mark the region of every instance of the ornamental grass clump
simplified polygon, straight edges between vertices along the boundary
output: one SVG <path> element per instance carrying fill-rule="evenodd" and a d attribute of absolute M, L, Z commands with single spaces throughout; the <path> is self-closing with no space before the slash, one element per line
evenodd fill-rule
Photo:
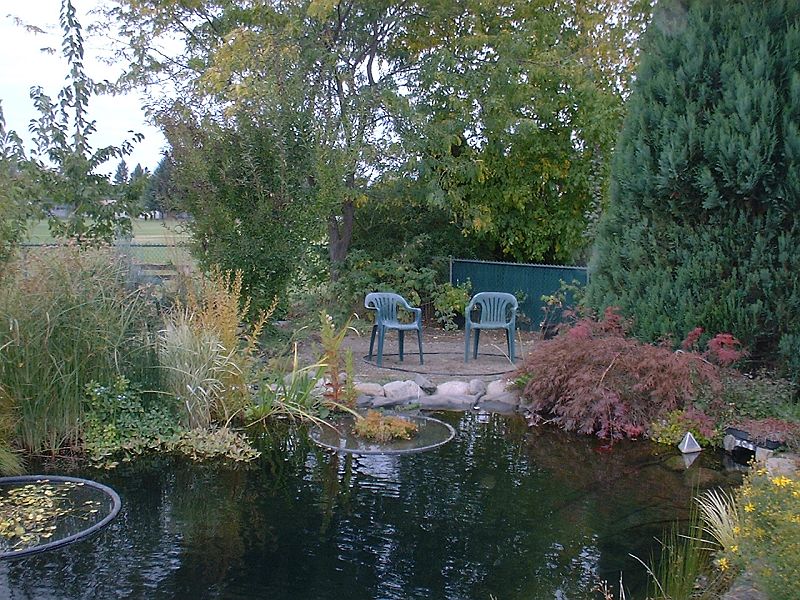
<path fill-rule="evenodd" d="M 159 336 L 159 361 L 163 370 L 166 389 L 183 409 L 183 421 L 188 428 L 207 427 L 215 422 L 227 423 L 240 414 L 250 402 L 248 382 L 255 366 L 258 337 L 278 302 L 274 302 L 269 310 L 261 312 L 253 325 L 245 325 L 250 306 L 249 299 L 242 296 L 242 273 L 226 273 L 214 268 L 187 295 L 185 302 L 181 302 L 166 316 L 165 325 Z"/>
<path fill-rule="evenodd" d="M 608 309 L 603 320 L 583 319 L 554 339 L 540 342 L 533 349 L 516 375 L 526 381 L 522 395 L 526 401 L 534 422 L 551 422 L 566 430 L 612 439 L 641 436 L 652 423 L 688 405 L 701 387 L 713 390 L 719 390 L 719 369 L 704 356 L 693 352 L 673 352 L 669 347 L 646 344 L 626 336 L 627 324 L 614 310 Z"/>
<path fill-rule="evenodd" d="M 154 315 L 143 291 L 126 287 L 128 270 L 111 250 L 80 250 L 71 246 L 30 252 L 23 260 L 9 265 L 0 284 L 0 364 L 0 385 L 4 405 L 12 411 L 15 425 L 14 441 L 29 451 L 54 453 L 64 447 L 75 447 L 79 443 L 83 418 L 83 398 L 85 386 L 91 381 L 112 381 L 120 374 L 135 378 L 153 371 L 152 335 L 149 330 Z"/>
<path fill-rule="evenodd" d="M 382 415 L 379 411 L 369 410 L 366 416 L 358 418 L 353 426 L 353 430 L 356 435 L 363 438 L 375 441 L 381 443 L 385 443 L 397 439 L 409 440 L 417 433 L 418 427 L 415 423 L 394 415 Z"/>

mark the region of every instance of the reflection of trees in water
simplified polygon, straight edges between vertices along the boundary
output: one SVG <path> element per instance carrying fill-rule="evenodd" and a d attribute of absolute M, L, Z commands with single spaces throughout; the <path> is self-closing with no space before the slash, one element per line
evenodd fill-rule
<path fill-rule="evenodd" d="M 166 462 L 122 470 L 102 480 L 121 491 L 124 508 L 118 520 L 104 533 L 53 555 L 43 555 L 5 566 L 9 586 L 22 597 L 66 596 L 72 598 L 119 597 L 200 597 L 211 592 L 269 597 L 366 598 L 534 598 L 589 598 L 596 572 L 615 581 L 617 568 L 634 569 L 637 563 L 623 560 L 629 551 L 650 547 L 650 538 L 661 531 L 659 520 L 669 521 L 685 511 L 691 489 L 685 486 L 683 473 L 667 470 L 646 443 L 617 444 L 609 454 L 596 452 L 599 442 L 543 428 L 529 429 L 522 420 L 451 413 L 440 415 L 459 431 L 454 441 L 434 451 L 403 456 L 359 456 L 331 454 L 310 443 L 302 431 L 271 432 L 258 439 L 262 458 L 248 469 L 234 470 Z"/>

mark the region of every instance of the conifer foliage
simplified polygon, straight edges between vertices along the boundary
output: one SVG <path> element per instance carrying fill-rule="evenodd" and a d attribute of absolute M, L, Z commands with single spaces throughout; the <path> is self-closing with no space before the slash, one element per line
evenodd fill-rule
<path fill-rule="evenodd" d="M 800 3 L 780 0 L 686 0 L 660 2 L 644 42 L 641 64 L 612 167 L 611 204 L 602 221 L 595 250 L 588 301 L 596 310 L 618 305 L 626 315 L 635 318 L 635 335 L 651 341 L 670 335 L 679 340 L 698 325 L 709 331 L 729 331 L 748 346 L 754 360 L 773 361 L 796 376 L 800 370 L 800 145 Z"/>

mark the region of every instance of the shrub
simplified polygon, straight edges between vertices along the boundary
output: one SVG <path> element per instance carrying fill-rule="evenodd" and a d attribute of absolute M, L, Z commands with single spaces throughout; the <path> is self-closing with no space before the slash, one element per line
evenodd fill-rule
<path fill-rule="evenodd" d="M 0 320 L 6 325 L 0 329 L 0 384 L 15 412 L 19 444 L 32 451 L 55 451 L 64 445 L 75 445 L 80 437 L 80 426 L 83 419 L 82 400 L 86 384 L 93 380 L 112 382 L 120 373 L 138 381 L 151 372 L 153 339 L 148 323 L 156 320 L 143 291 L 126 289 L 127 268 L 110 252 L 101 250 L 79 250 L 68 247 L 42 251 L 10 266 L 0 286 Z"/>
<path fill-rule="evenodd" d="M 709 331 L 729 331 L 750 348 L 753 360 L 782 367 L 796 379 L 800 374 L 800 289 L 796 274 L 800 269 L 800 229 L 796 216 L 800 203 L 800 136 L 800 88 L 796 81 L 800 41 L 796 33 L 800 4 L 783 0 L 755 3 L 742 0 L 715 0 L 700 2 L 660 2 L 643 42 L 640 67 L 629 101 L 612 168 L 609 205 L 600 222 L 587 294 L 588 304 L 596 310 L 615 305 L 637 321 L 633 334 L 650 342 L 671 334 L 682 336 L 700 323 Z"/>
<path fill-rule="evenodd" d="M 693 352 L 674 353 L 666 347 L 649 345 L 625 336 L 626 323 L 610 309 L 602 322 L 584 318 L 555 339 L 539 342 L 533 349 L 515 376 L 529 378 L 523 390 L 523 397 L 530 403 L 529 410 L 537 421 L 549 420 L 566 430 L 612 439 L 642 435 L 650 424 L 662 418 L 671 411 L 682 409 L 690 403 L 700 385 L 718 389 L 719 369 Z"/>
<path fill-rule="evenodd" d="M 436 271 L 427 267 L 418 267 L 403 257 L 381 260 L 374 260 L 365 253 L 358 251 L 351 251 L 337 281 L 331 284 L 330 293 L 332 300 L 331 310 L 337 312 L 333 316 L 347 318 L 354 312 L 362 311 L 365 294 L 372 292 L 394 292 L 403 296 L 414 306 L 419 306 L 425 302 L 431 301 L 436 291 Z"/>
<path fill-rule="evenodd" d="M 471 283 L 468 279 L 466 282 L 454 286 L 448 282 L 438 287 L 434 300 L 434 305 L 437 321 L 442 325 L 445 330 L 456 330 L 458 327 L 454 320 L 456 316 L 464 316 L 464 311 L 471 298 Z"/>
<path fill-rule="evenodd" d="M 382 415 L 379 411 L 369 410 L 366 416 L 358 418 L 353 427 L 354 434 L 363 438 L 376 441 L 380 443 L 385 443 L 395 439 L 402 439 L 407 440 L 417 433 L 418 428 L 416 424 L 401 417 L 394 415 Z"/>

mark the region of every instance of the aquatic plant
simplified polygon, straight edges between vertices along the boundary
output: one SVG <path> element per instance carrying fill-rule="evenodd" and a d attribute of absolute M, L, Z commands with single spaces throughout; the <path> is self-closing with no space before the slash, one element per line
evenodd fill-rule
<path fill-rule="evenodd" d="M 357 436 L 379 442 L 384 443 L 397 439 L 402 439 L 407 440 L 416 435 L 418 428 L 416 424 L 397 415 L 384 415 L 377 411 L 369 410 L 365 416 L 357 418 L 353 426 L 353 431 Z"/>

